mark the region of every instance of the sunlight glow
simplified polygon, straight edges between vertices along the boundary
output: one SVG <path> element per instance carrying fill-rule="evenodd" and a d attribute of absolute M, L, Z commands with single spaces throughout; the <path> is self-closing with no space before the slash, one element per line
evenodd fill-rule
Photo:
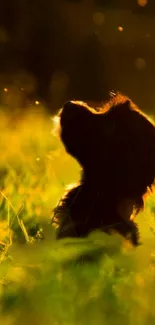
<path fill-rule="evenodd" d="M 53 123 L 53 125 L 51 133 L 53 135 L 56 137 L 58 137 L 60 128 L 60 117 L 57 115 L 53 116 L 55 117 L 51 117 L 51 119 Z"/>

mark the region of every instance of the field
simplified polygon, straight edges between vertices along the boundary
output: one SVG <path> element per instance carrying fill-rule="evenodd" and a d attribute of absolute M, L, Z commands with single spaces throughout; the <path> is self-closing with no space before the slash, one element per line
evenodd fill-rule
<path fill-rule="evenodd" d="M 11 118 L 1 108 L 0 115 L 0 324 L 11 325 L 30 325 L 34 324 L 41 325 L 118 325 L 122 324 L 131 325 L 155 325 L 155 310 L 154 306 L 155 296 L 155 193 L 145 198 L 145 210 L 137 218 L 140 227 L 142 244 L 139 248 L 134 249 L 118 236 L 110 236 L 96 232 L 84 240 L 63 240 L 56 243 L 54 231 L 49 223 L 53 208 L 60 198 L 66 185 L 78 181 L 80 169 L 77 163 L 67 155 L 59 139 L 54 133 L 55 123 L 39 106 L 35 106 L 32 111 L 27 113 L 23 116 L 15 116 Z M 88 257 L 84 259 L 80 256 L 87 254 Z"/>

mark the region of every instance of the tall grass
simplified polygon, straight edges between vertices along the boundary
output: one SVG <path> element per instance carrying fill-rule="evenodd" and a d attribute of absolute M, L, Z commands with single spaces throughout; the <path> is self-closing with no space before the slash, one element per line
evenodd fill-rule
<path fill-rule="evenodd" d="M 54 231 L 49 223 L 52 210 L 64 191 L 65 185 L 79 179 L 79 166 L 72 158 L 67 155 L 58 138 L 53 135 L 54 121 L 41 110 L 35 109 L 19 118 L 19 122 L 9 118 L 1 109 L 0 118 L 0 324 L 11 325 L 25 324 L 50 325 L 92 325 L 108 325 L 119 324 L 134 325 L 155 324 L 155 310 L 154 306 L 155 294 L 155 223 L 154 219 L 155 207 L 155 193 L 146 198 L 145 209 L 137 218 L 142 236 L 141 240 L 143 244 L 137 248 L 133 248 L 119 236 L 110 236 L 96 232 L 84 240 L 80 239 L 55 241 Z"/>

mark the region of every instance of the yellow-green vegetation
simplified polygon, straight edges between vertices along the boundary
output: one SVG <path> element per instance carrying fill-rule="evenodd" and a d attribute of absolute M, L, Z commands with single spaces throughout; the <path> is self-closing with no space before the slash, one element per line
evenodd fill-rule
<path fill-rule="evenodd" d="M 58 138 L 53 134 L 54 122 L 40 107 L 34 107 L 32 111 L 20 116 L 9 117 L 1 109 L 0 116 L 0 324 L 11 325 L 30 324 L 45 325 L 108 325 L 119 324 L 134 325 L 155 324 L 155 310 L 154 306 L 155 294 L 155 222 L 154 218 L 155 210 L 155 193 L 146 198 L 145 209 L 137 218 L 140 228 L 142 245 L 135 249 L 118 236 L 110 236 L 97 232 L 91 235 L 86 239 L 80 239 L 56 241 L 54 235 L 54 231 L 49 223 L 53 208 L 57 203 L 64 191 L 65 185 L 77 181 L 79 177 L 79 166 L 72 158 L 68 156 Z"/>

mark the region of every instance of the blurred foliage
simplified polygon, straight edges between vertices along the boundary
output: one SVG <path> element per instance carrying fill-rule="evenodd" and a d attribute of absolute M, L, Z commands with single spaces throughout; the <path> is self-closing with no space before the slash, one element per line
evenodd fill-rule
<path fill-rule="evenodd" d="M 25 324 L 49 325 L 54 324 L 69 325 L 88 325 L 101 324 L 110 325 L 123 323 L 129 325 L 154 325 L 155 319 L 154 303 L 155 293 L 155 221 L 154 217 L 155 211 L 155 193 L 145 198 L 145 210 L 137 218 L 140 228 L 142 245 L 135 249 L 130 246 L 128 242 L 116 235 L 112 237 L 95 231 L 86 239 L 67 239 L 56 242 L 54 231 L 49 223 L 53 208 L 57 203 L 63 192 L 65 185 L 79 179 L 79 166 L 72 158 L 67 155 L 59 140 L 55 135 L 55 127 L 56 119 L 45 114 L 43 107 L 35 105 L 32 110 L 17 118 L 11 118 L 1 109 L 0 114 L 0 132 L 1 136 L 0 149 L 1 156 L 0 165 L 0 312 L 0 324 L 12 325 Z"/>

